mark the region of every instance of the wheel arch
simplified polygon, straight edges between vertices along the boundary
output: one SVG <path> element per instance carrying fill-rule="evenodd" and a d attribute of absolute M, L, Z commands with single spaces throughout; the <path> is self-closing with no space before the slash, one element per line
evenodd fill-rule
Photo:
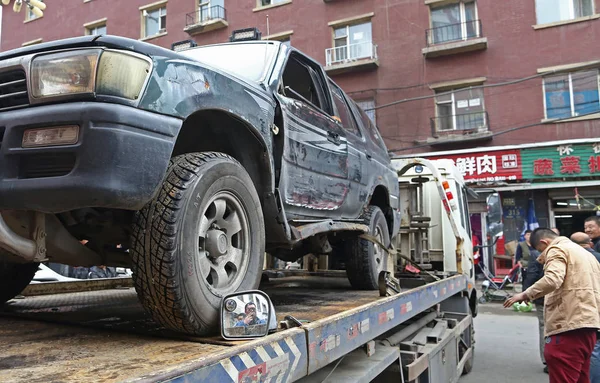
<path fill-rule="evenodd" d="M 388 189 L 383 185 L 377 185 L 374 189 L 369 200 L 369 206 L 378 206 L 384 213 L 390 234 L 391 235 L 394 229 L 394 216 L 393 211 L 390 204 L 390 195 Z"/>
<path fill-rule="evenodd" d="M 225 111 L 216 109 L 203 109 L 195 112 L 186 118 L 178 135 L 173 151 L 172 156 L 194 152 L 215 151 L 227 154 L 239 161 L 249 174 L 263 204 L 265 195 L 274 190 L 273 173 L 270 150 L 259 130 L 248 122 L 235 115 Z"/>

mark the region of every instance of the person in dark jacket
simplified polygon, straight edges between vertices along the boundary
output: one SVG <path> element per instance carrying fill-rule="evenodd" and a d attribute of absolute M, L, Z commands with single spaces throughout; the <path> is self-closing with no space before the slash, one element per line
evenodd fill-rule
<path fill-rule="evenodd" d="M 591 216 L 586 219 L 584 223 L 584 229 L 585 233 L 589 235 L 593 243 L 593 247 L 595 251 L 600 252 L 600 217 L 596 216 Z"/>
<path fill-rule="evenodd" d="M 543 277 L 544 273 L 542 264 L 537 261 L 537 259 L 540 254 L 537 250 L 532 248 L 529 253 L 530 259 L 528 265 L 527 273 L 523 282 L 523 292 Z M 544 365 L 546 365 L 544 354 L 545 339 L 544 336 L 544 298 L 542 297 L 534 301 L 538 320 L 539 340 L 539 347 L 540 357 Z M 544 366 L 544 372 L 548 373 L 548 368 Z"/>
<path fill-rule="evenodd" d="M 521 266 L 521 271 L 522 281 L 525 281 L 528 268 L 528 265 L 532 262 L 531 257 L 531 253 L 536 251 L 531 245 L 530 241 L 530 237 L 532 232 L 531 230 L 526 230 L 524 236 L 524 241 L 519 243 L 516 250 L 515 257 L 515 261 Z"/>

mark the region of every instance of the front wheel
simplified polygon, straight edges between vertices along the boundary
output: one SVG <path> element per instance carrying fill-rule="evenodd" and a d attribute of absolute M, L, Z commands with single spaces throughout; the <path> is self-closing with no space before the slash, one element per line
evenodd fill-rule
<path fill-rule="evenodd" d="M 264 223 L 260 201 L 251 179 L 243 167 L 234 159 L 224 154 L 211 152 L 186 154 L 172 159 L 163 185 L 157 197 L 135 216 L 132 246 L 134 268 L 133 277 L 140 301 L 156 321 L 170 329 L 190 334 L 203 335 L 217 328 L 220 303 L 223 296 L 237 291 L 257 288 L 260 281 L 265 243 Z"/>
<path fill-rule="evenodd" d="M 378 281 L 380 272 L 386 269 L 388 256 L 386 250 L 379 245 L 364 239 L 357 237 L 347 241 L 345 245 L 348 258 L 346 265 L 346 270 L 348 278 L 352 286 L 357 289 L 368 290 L 375 290 L 379 288 Z M 389 230 L 387 224 L 383 211 L 377 206 L 369 206 L 367 211 L 363 216 L 364 223 L 369 226 L 371 235 L 377 238 L 378 242 L 389 248 L 390 242 Z"/>
<path fill-rule="evenodd" d="M 2 258 L 4 250 L 0 249 L 0 305 L 12 299 L 24 290 L 33 279 L 37 270 L 38 270 L 39 263 L 11 263 L 4 260 Z M 11 255 L 3 255 L 7 257 Z"/>

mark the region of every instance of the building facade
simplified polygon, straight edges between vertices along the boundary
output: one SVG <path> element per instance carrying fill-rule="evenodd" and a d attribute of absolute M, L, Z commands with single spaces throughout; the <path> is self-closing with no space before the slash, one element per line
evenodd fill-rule
<path fill-rule="evenodd" d="M 485 197 L 496 191 L 502 204 L 505 243 L 518 240 L 527 222 L 530 200 L 540 225 L 559 226 L 566 233 L 583 229 L 581 217 L 595 213 L 600 202 L 599 159 L 600 113 L 599 82 L 600 55 L 593 48 L 600 33 L 600 0 L 410 0 L 161 0 L 71 0 L 47 1 L 49 5 L 42 18 L 25 9 L 17 14 L 6 8 L 3 13 L 1 50 L 6 50 L 57 39 L 87 34 L 114 34 L 142 40 L 166 47 L 178 41 L 192 39 L 201 45 L 228 41 L 233 30 L 251 27 L 259 28 L 263 39 L 283 40 L 321 62 L 330 76 L 368 111 L 377 124 L 391 152 L 400 156 L 417 154 L 455 159 L 469 182 Z M 486 239 L 486 211 L 473 219 L 474 232 Z"/>

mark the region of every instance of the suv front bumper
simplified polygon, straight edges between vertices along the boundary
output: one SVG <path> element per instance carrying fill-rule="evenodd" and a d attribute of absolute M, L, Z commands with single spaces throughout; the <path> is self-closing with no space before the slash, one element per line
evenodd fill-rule
<path fill-rule="evenodd" d="M 139 210 L 152 198 L 164 178 L 178 133 L 182 124 L 182 120 L 122 105 L 94 102 L 77 102 L 25 108 L 0 113 L 0 209 L 20 209 L 54 213 L 87 207 L 113 208 L 133 210 Z M 79 125 L 79 139 L 77 144 L 60 146 L 32 148 L 22 148 L 23 133 L 26 129 L 57 126 Z"/>

